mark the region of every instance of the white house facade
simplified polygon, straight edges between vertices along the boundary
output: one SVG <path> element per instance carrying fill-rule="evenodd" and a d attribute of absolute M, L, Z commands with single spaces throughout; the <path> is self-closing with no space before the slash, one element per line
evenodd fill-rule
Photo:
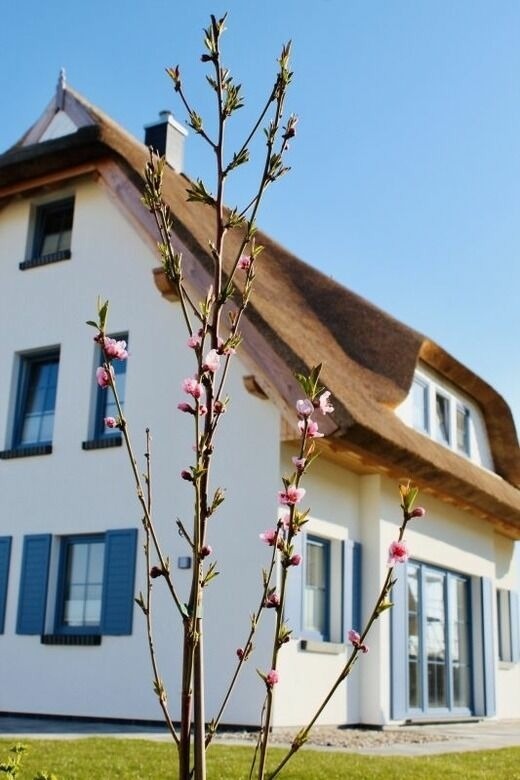
<path fill-rule="evenodd" d="M 256 299 L 244 325 L 245 344 L 235 359 L 228 383 L 231 405 L 218 438 L 214 483 L 227 489 L 225 503 L 212 521 L 210 540 L 220 573 L 206 593 L 207 713 L 216 713 L 249 628 L 249 614 L 257 603 L 269 551 L 258 538 L 277 518 L 276 496 L 296 450 L 295 372 L 324 360 L 323 380 L 334 396 L 335 411 L 305 484 L 311 518 L 299 540 L 304 563 L 292 572 L 287 612 L 293 638 L 282 650 L 274 713 L 274 726 L 297 726 L 306 722 L 349 656 L 348 629 L 362 629 L 384 580 L 387 555 L 401 520 L 396 480 L 406 475 L 418 483 L 427 515 L 408 524 L 409 561 L 397 568 L 392 610 L 377 620 L 368 640 L 370 649 L 324 712 L 321 723 L 378 725 L 449 718 L 520 718 L 520 650 L 518 597 L 514 566 L 514 541 L 520 538 L 520 452 L 509 408 L 494 390 L 439 347 L 297 260 L 265 236 L 265 271 L 258 274 Z M 0 324 L 0 713 L 160 721 L 160 711 L 152 688 L 144 619 L 133 598 L 146 585 L 140 512 L 120 432 L 103 427 L 112 402 L 94 381 L 100 354 L 84 321 L 94 318 L 97 296 L 111 300 L 109 333 L 127 341 L 130 357 L 118 367 L 125 408 L 137 453 L 144 452 L 144 429 L 151 429 L 154 482 L 154 514 L 180 590 L 187 584 L 191 553 L 177 532 L 176 519 L 189 519 L 192 493 L 179 474 L 190 463 L 190 422 L 177 409 L 182 379 L 193 372 L 179 305 L 157 263 L 155 226 L 140 202 L 146 147 L 61 82 L 48 108 L 17 145 L 0 156 L 0 285 L 4 296 Z M 164 190 L 174 216 L 188 284 L 196 291 L 205 283 L 206 225 L 198 207 L 185 203 L 186 179 L 181 173 L 183 130 L 167 117 L 154 130 L 175 135 Z M 174 720 L 180 692 L 181 630 L 164 589 L 154 583 L 157 651 Z M 255 670 L 269 664 L 272 613 L 266 613 L 255 643 L 255 652 L 222 722 L 229 724 L 257 725 L 264 687 Z M 305 339 L 298 325 L 305 316 Z"/>

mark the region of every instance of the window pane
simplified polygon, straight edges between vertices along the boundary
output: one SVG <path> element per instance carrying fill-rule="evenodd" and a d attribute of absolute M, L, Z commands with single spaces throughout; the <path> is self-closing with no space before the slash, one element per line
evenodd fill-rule
<path fill-rule="evenodd" d="M 446 706 L 445 676 L 446 672 L 445 661 L 446 657 L 445 634 L 445 609 L 444 588 L 445 576 L 441 573 L 427 572 L 425 579 L 425 616 L 426 620 L 425 635 L 425 646 L 427 661 L 428 695 L 428 703 L 430 707 Z"/>
<path fill-rule="evenodd" d="M 108 417 L 118 418 L 118 411 L 112 391 L 108 388 L 104 389 L 97 387 L 96 416 L 94 430 L 94 439 L 107 438 L 111 436 L 120 436 L 121 432 L 118 428 L 110 429 L 105 426 L 104 420 Z M 126 381 L 126 360 L 113 360 L 111 364 L 115 375 L 116 385 L 121 405 L 124 409 Z M 122 340 L 126 341 L 128 347 L 128 334 L 122 334 L 111 337 L 117 340 Z M 101 358 L 100 365 L 103 362 Z"/>
<path fill-rule="evenodd" d="M 461 406 L 457 406 L 456 414 L 457 436 L 457 446 L 458 450 L 469 455 L 470 451 L 469 428 L 470 414 L 468 408 Z"/>
<path fill-rule="evenodd" d="M 54 356 L 46 360 L 29 358 L 23 360 L 22 367 L 22 375 L 21 392 L 23 396 L 20 400 L 20 416 L 18 422 L 19 428 L 15 445 L 20 444 L 26 445 L 51 442 L 52 438 L 58 374 L 59 358 Z"/>
<path fill-rule="evenodd" d="M 437 439 L 441 442 L 448 445 L 450 444 L 450 439 L 449 402 L 448 398 L 436 392 L 436 431 Z"/>
<path fill-rule="evenodd" d="M 308 538 L 306 544 L 305 567 L 304 621 L 305 629 L 319 633 L 323 639 L 328 639 L 329 633 L 329 617 L 328 613 L 329 603 L 329 555 L 330 545 L 328 541 Z"/>
<path fill-rule="evenodd" d="M 62 613 L 62 626 L 69 628 L 83 628 L 99 626 L 101 616 L 104 552 L 104 542 L 100 540 L 92 541 L 71 541 L 67 543 L 64 580 L 64 597 Z"/>
<path fill-rule="evenodd" d="M 421 692 L 422 688 L 421 684 L 420 665 L 420 639 L 419 614 L 418 570 L 415 566 L 409 565 L 408 570 L 408 657 L 409 679 L 409 707 L 414 708 L 421 707 Z"/>
<path fill-rule="evenodd" d="M 413 417 L 412 421 L 413 427 L 424 432 L 428 432 L 429 428 L 428 411 L 428 389 L 427 385 L 418 379 L 414 379 L 412 386 L 412 411 Z"/>
<path fill-rule="evenodd" d="M 470 707 L 470 660 L 469 637 L 468 590 L 467 580 L 451 574 L 449 579 L 450 599 L 450 645 L 452 665 L 453 693 L 453 706 L 458 707 Z"/>
<path fill-rule="evenodd" d="M 73 199 L 42 207 L 38 210 L 34 246 L 34 257 L 41 257 L 70 249 L 73 217 Z"/>

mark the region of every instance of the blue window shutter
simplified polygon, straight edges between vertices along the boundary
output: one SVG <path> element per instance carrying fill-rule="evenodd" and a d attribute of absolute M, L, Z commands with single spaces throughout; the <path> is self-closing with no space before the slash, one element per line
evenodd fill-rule
<path fill-rule="evenodd" d="M 12 537 L 8 536 L 0 537 L 0 634 L 4 633 L 5 616 L 7 593 L 9 569 L 11 545 L 11 541 Z"/>
<path fill-rule="evenodd" d="M 111 635 L 128 635 L 132 633 L 134 601 L 135 570 L 137 539 L 137 529 L 125 529 L 121 530 L 108 531 L 105 536 L 106 542 L 104 568 L 103 602 L 102 606 L 101 629 L 102 634 Z"/>
<path fill-rule="evenodd" d="M 299 639 L 302 633 L 302 629 L 303 589 L 303 581 L 305 569 L 305 533 L 300 532 L 293 538 L 293 553 L 302 555 L 302 561 L 299 567 L 291 567 L 288 572 L 284 616 L 289 628 L 292 632 L 291 639 Z"/>
<path fill-rule="evenodd" d="M 343 609 L 342 632 L 342 641 L 347 642 L 347 631 L 352 628 L 360 633 L 363 627 L 362 623 L 361 604 L 361 543 L 350 540 L 343 541 L 342 559 L 343 569 L 342 573 L 343 591 Z"/>
<path fill-rule="evenodd" d="M 46 607 L 49 564 L 52 538 L 50 534 L 24 536 L 17 620 L 17 633 L 31 635 L 42 634 L 44 630 L 45 614 Z"/>
<path fill-rule="evenodd" d="M 408 632 L 407 619 L 407 565 L 395 566 L 397 581 L 392 589 L 391 598 L 393 605 L 391 609 L 391 709 L 391 718 L 397 720 L 401 720 L 406 716 L 408 707 L 408 689 L 407 685 L 408 677 L 408 657 L 407 636 Z"/>
<path fill-rule="evenodd" d="M 518 663 L 520 660 L 520 628 L 519 624 L 520 618 L 519 592 L 511 591 L 509 595 L 510 611 L 511 648 L 511 659 L 513 663 Z"/>

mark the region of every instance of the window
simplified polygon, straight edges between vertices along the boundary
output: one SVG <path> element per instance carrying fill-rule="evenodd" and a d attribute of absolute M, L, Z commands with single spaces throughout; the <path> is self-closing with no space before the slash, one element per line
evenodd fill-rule
<path fill-rule="evenodd" d="M 120 428 L 108 428 L 105 424 L 105 418 L 110 417 L 118 418 L 118 412 L 114 397 L 110 388 L 102 388 L 98 386 L 96 381 L 95 386 L 94 417 L 92 428 L 92 438 L 81 445 L 86 450 L 117 446 L 123 443 Z M 120 402 L 124 407 L 126 383 L 126 369 L 127 361 L 115 359 L 111 363 L 114 374 Z M 128 341 L 128 333 L 123 333 L 109 336 L 113 339 Z M 98 348 L 100 359 L 98 365 L 103 365 L 103 355 Z"/>
<path fill-rule="evenodd" d="M 456 414 L 456 425 L 457 447 L 458 451 L 470 456 L 470 428 L 469 424 L 470 418 L 470 413 L 467 407 L 457 403 Z"/>
<path fill-rule="evenodd" d="M 29 259 L 21 263 L 19 267 L 22 270 L 71 258 L 71 243 L 74 206 L 74 198 L 68 198 L 59 201 L 41 205 L 36 210 L 34 221 L 34 230 Z"/>
<path fill-rule="evenodd" d="M 413 427 L 420 431 L 429 432 L 429 415 L 428 392 L 428 385 L 420 379 L 415 378 L 412 385 L 412 401 Z"/>
<path fill-rule="evenodd" d="M 407 567 L 408 703 L 408 710 L 431 714 L 441 711 L 450 712 L 469 712 L 472 704 L 469 604 L 469 583 L 467 578 L 458 574 L 416 563 L 409 563 Z"/>
<path fill-rule="evenodd" d="M 306 540 L 305 558 L 304 621 L 304 630 L 316 635 L 327 642 L 330 638 L 329 604 L 330 600 L 330 541 L 318 537 L 308 536 Z"/>
<path fill-rule="evenodd" d="M 497 601 L 498 647 L 499 651 L 499 660 L 508 663 L 517 663 L 520 659 L 520 638 L 519 625 L 520 619 L 518 593 L 502 589 L 497 589 L 496 597 Z"/>
<path fill-rule="evenodd" d="M 451 441 L 450 426 L 450 401 L 446 396 L 436 391 L 435 398 L 436 430 L 436 437 L 439 442 L 449 446 Z"/>
<path fill-rule="evenodd" d="M 408 396 L 396 413 L 416 430 L 435 439 L 436 441 L 465 456 L 473 457 L 478 463 L 483 450 L 479 443 L 479 431 L 484 427 L 478 420 L 478 410 L 453 388 L 446 387 L 423 370 L 415 373 Z"/>
<path fill-rule="evenodd" d="M 132 633 L 137 533 L 135 529 L 118 529 L 99 534 L 57 537 L 46 534 L 32 535 L 24 537 L 17 624 L 17 634 L 38 634 L 46 644 L 89 643 L 87 638 L 103 635 L 127 635 Z M 49 582 L 57 582 L 55 592 L 48 595 Z M 78 638 L 77 642 L 70 641 L 72 637 Z"/>
<path fill-rule="evenodd" d="M 60 582 L 56 626 L 57 632 L 73 632 L 99 630 L 101 618 L 105 541 L 101 535 L 91 537 L 72 537 L 64 539 L 61 546 Z"/>
<path fill-rule="evenodd" d="M 22 356 L 21 360 L 13 434 L 13 450 L 21 449 L 42 453 L 52 451 L 52 442 L 59 363 L 59 350 L 54 350 L 50 352 Z"/>

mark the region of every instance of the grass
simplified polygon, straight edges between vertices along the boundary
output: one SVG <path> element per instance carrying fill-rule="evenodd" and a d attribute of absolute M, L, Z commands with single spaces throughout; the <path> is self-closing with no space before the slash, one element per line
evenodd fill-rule
<path fill-rule="evenodd" d="M 376 780 L 383 777 L 387 780 L 474 780 L 484 778 L 520 780 L 520 747 L 488 751 L 480 751 L 419 757 L 379 757 L 305 749 L 293 758 L 281 775 L 282 780 Z M 76 740 L 23 740 L 29 748 L 18 780 L 31 780 L 41 770 L 52 771 L 62 780 L 177 780 L 176 752 L 171 743 L 144 740 L 101 738 L 89 738 Z M 251 753 L 251 747 L 211 746 L 208 756 L 208 780 L 247 780 Z M 4 759 L 13 742 L 2 738 L 0 742 L 0 761 Z M 270 751 L 271 765 L 284 754 L 284 750 L 277 748 Z"/>

